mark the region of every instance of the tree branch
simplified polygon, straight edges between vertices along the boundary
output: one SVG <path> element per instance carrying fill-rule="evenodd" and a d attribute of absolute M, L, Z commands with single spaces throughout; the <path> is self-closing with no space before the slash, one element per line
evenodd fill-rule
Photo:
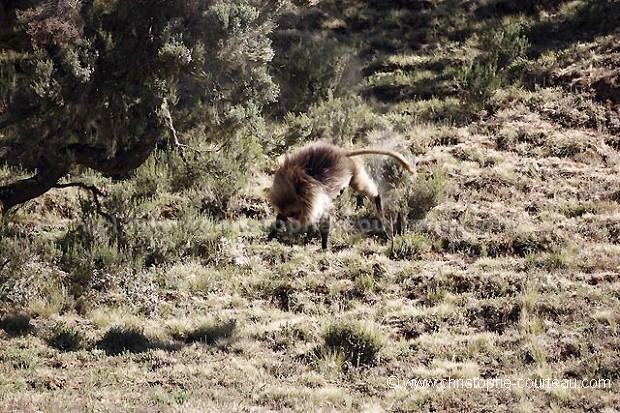
<path fill-rule="evenodd" d="M 154 129 L 145 132 L 144 137 L 130 148 L 117 151 L 112 157 L 107 157 L 101 149 L 81 144 L 73 144 L 69 148 L 73 155 L 76 163 L 88 167 L 104 174 L 113 175 L 125 173 L 134 170 L 145 162 L 155 148 L 157 139 L 160 132 Z"/>
<path fill-rule="evenodd" d="M 178 134 L 174 125 L 172 116 L 167 99 L 164 98 L 161 108 L 162 113 L 166 119 L 168 125 L 167 125 L 171 132 L 175 145 L 179 148 L 185 148 L 188 146 L 182 143 L 181 143 L 178 137 Z"/>
<path fill-rule="evenodd" d="M 111 175 L 125 173 L 133 170 L 142 165 L 155 148 L 159 134 L 159 130 L 155 125 L 151 125 L 140 138 L 140 140 L 131 147 L 117 151 L 112 157 L 108 157 L 102 149 L 82 144 L 75 144 L 71 145 L 63 151 L 57 153 L 57 160 L 42 159 L 36 167 L 36 174 L 29 178 L 23 179 L 0 187 L 0 216 L 14 206 L 40 196 L 55 186 L 60 179 L 70 171 L 71 167 L 75 164 L 86 166 L 102 173 Z"/>
<path fill-rule="evenodd" d="M 11 261 L 10 259 L 6 259 L 0 266 L 0 276 L 4 270 L 4 269 Z"/>
<path fill-rule="evenodd" d="M 99 196 L 104 196 L 104 193 L 100 189 L 93 185 L 88 185 L 84 183 L 78 182 L 72 182 L 70 183 L 56 184 L 53 188 L 64 189 L 64 188 L 77 187 L 83 189 L 90 192 L 98 214 L 102 216 L 116 227 L 117 225 L 117 221 L 115 217 L 108 213 L 104 211 L 100 202 Z"/>
<path fill-rule="evenodd" d="M 100 189 L 93 185 L 88 185 L 81 182 L 69 182 L 71 183 L 56 184 L 53 188 L 65 189 L 63 188 L 77 187 L 87 191 L 91 194 L 97 213 L 109 222 L 113 228 L 115 238 L 119 244 L 123 244 L 123 239 L 121 230 L 121 226 L 116 217 L 104 211 L 104 210 L 99 199 L 100 196 L 106 196 Z"/>

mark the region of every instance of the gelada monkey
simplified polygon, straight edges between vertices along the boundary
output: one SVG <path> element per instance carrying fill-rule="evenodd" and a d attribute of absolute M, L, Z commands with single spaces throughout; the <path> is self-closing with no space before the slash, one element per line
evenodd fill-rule
<path fill-rule="evenodd" d="M 381 198 L 376 184 L 369 176 L 360 161 L 354 157 L 365 155 L 385 155 L 393 157 L 411 174 L 415 174 L 415 169 L 403 156 L 394 151 L 374 148 L 347 150 L 325 143 L 312 143 L 282 157 L 279 161 L 279 167 L 275 174 L 272 186 L 267 190 L 267 197 L 277 213 L 275 224 L 267 239 L 273 239 L 290 219 L 303 228 L 315 223 L 319 224 L 323 249 L 327 248 L 330 225 L 329 213 L 333 199 L 349 186 L 358 193 L 373 199 L 380 217 L 383 218 Z"/>

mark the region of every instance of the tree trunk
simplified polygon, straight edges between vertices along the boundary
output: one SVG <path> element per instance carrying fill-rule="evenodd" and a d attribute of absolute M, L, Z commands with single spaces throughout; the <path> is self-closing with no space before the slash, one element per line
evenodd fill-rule
<path fill-rule="evenodd" d="M 61 178 L 69 172 L 72 166 L 76 164 L 85 166 L 105 174 L 120 174 L 129 172 L 141 166 L 156 147 L 158 132 L 156 128 L 152 127 L 147 130 L 142 138 L 132 147 L 119 150 L 111 157 L 107 157 L 103 150 L 80 144 L 70 146 L 69 153 L 62 162 L 53 162 L 46 159 L 37 168 L 36 174 L 29 178 L 20 180 L 0 187 L 0 214 L 17 205 L 40 196 L 55 186 Z"/>
<path fill-rule="evenodd" d="M 37 169 L 36 174 L 29 178 L 16 181 L 5 186 L 0 187 L 0 217 L 3 211 L 6 211 L 14 206 L 25 202 L 42 195 L 54 186 L 58 181 L 62 177 L 70 171 L 70 164 L 45 160 L 41 164 Z"/>

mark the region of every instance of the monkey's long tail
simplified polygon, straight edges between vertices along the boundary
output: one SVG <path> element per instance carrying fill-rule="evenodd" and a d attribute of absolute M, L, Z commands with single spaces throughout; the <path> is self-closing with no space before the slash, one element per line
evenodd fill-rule
<path fill-rule="evenodd" d="M 416 173 L 415 168 L 400 154 L 394 151 L 381 149 L 371 148 L 364 148 L 366 149 L 351 150 L 345 151 L 345 156 L 350 157 L 372 154 L 385 155 L 390 156 L 396 159 L 409 173 L 414 174 Z"/>

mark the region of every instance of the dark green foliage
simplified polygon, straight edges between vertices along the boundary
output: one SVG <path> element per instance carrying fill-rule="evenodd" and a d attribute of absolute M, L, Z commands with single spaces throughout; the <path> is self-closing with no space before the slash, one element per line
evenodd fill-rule
<path fill-rule="evenodd" d="M 506 330 L 513 327 L 518 323 L 523 311 L 522 305 L 511 300 L 501 299 L 487 300 L 474 307 L 468 308 L 466 315 L 472 325 L 484 330 L 491 331 L 502 335 Z"/>
<path fill-rule="evenodd" d="M 486 18 L 497 17 L 507 15 L 517 15 L 521 13 L 531 15 L 541 10 L 553 9 L 566 0 L 524 0 L 517 2 L 506 0 L 490 0 L 482 3 L 475 11 L 475 15 L 482 18 Z"/>
<path fill-rule="evenodd" d="M 62 351 L 75 351 L 83 348 L 85 340 L 81 331 L 75 327 L 69 326 L 63 323 L 59 323 L 54 327 L 50 336 L 47 340 L 47 343 L 52 347 Z"/>
<path fill-rule="evenodd" d="M 512 241 L 512 247 L 514 254 L 523 257 L 535 253 L 545 253 L 554 251 L 563 246 L 565 242 L 559 235 L 551 231 L 544 231 L 536 231 L 522 232 L 517 234 Z"/>
<path fill-rule="evenodd" d="M 407 186 L 400 202 L 402 214 L 407 219 L 409 223 L 413 224 L 417 221 L 423 219 L 430 210 L 439 204 L 444 199 L 447 186 L 446 178 L 441 170 L 435 169 L 430 176 L 425 176 L 419 175 L 415 182 L 411 185 Z"/>
<path fill-rule="evenodd" d="M 386 182 L 395 187 L 390 196 L 395 204 L 390 214 L 391 228 L 396 234 L 418 228 L 426 216 L 433 208 L 441 203 L 445 197 L 447 186 L 447 180 L 442 170 L 437 168 L 429 174 L 418 173 L 415 180 L 409 179 L 398 165 L 389 162 L 383 169 L 383 178 Z M 403 258 L 416 256 L 425 249 L 428 241 L 417 236 L 400 238 L 392 245 L 391 256 Z"/>
<path fill-rule="evenodd" d="M 87 217 L 85 221 L 68 230 L 66 234 L 57 241 L 61 253 L 59 261 L 60 267 L 70 275 L 69 288 L 70 293 L 77 297 L 89 289 L 99 285 L 99 289 L 106 283 L 101 280 L 102 270 L 109 272 L 130 264 L 130 259 L 113 243 L 105 229 L 99 227 L 100 221 Z"/>
<path fill-rule="evenodd" d="M 6 315 L 0 319 L 0 328 L 4 330 L 8 335 L 13 336 L 19 336 L 28 334 L 32 330 L 32 326 L 30 323 L 30 316 L 23 314 L 18 314 L 14 315 Z"/>
<path fill-rule="evenodd" d="M 279 112 L 283 114 L 290 112 L 297 113 L 306 111 L 313 105 L 330 98 L 347 94 L 347 89 L 359 78 L 358 65 L 353 50 L 332 37 L 326 36 L 319 36 L 305 33 L 297 34 L 293 37 L 285 31 L 281 31 L 277 38 L 276 46 L 280 52 L 273 61 L 274 74 L 281 88 L 281 97 L 278 103 Z"/>
<path fill-rule="evenodd" d="M 485 102 L 495 90 L 508 84 L 518 84 L 527 63 L 526 53 L 529 47 L 529 41 L 523 34 L 524 26 L 518 22 L 490 30 L 472 38 L 477 44 L 479 55 L 472 58 L 461 69 L 457 76 L 461 95 L 467 100 L 473 103 Z"/>
<path fill-rule="evenodd" d="M 267 35 L 272 29 L 271 17 L 280 5 L 276 2 L 172 1 L 154 4 L 146 1 L 105 3 L 58 0 L 50 2 L 40 0 L 21 5 L 11 3 L 1 16 L 4 36 L 0 36 L 0 73 L 4 74 L 0 94 L 0 141 L 4 150 L 0 153 L 0 162 L 37 175 L 37 179 L 28 181 L 11 180 L 0 188 L 0 201 L 6 209 L 45 193 L 77 164 L 114 176 L 124 176 L 141 165 L 158 145 L 170 141 L 184 141 L 187 133 L 199 133 L 203 142 L 224 146 L 241 142 L 239 138 L 260 135 L 261 109 L 277 97 L 277 89 L 266 68 L 273 55 Z M 158 182 L 146 181 L 140 188 L 146 196 L 151 196 Z M 254 159 L 237 157 L 236 161 L 241 170 Z"/>
<path fill-rule="evenodd" d="M 554 20 L 544 19 L 535 22 L 527 31 L 527 35 L 530 39 L 536 52 L 552 49 L 560 49 L 564 43 L 588 42 L 599 36 L 611 35 L 617 28 L 617 23 L 620 18 L 620 8 L 615 0 L 601 0 L 599 1 L 575 1 L 565 7 L 566 10 L 562 18 Z M 543 3 L 557 3 L 561 0 L 550 0 Z M 543 9 L 545 4 L 537 5 Z M 549 41 L 550 37 L 554 41 Z"/>
<path fill-rule="evenodd" d="M 424 254 L 430 252 L 432 246 L 430 240 L 423 235 L 412 233 L 410 234 L 400 235 L 396 235 L 392 238 L 388 250 L 388 254 L 390 258 L 398 260 L 414 260 L 422 258 Z"/>
<path fill-rule="evenodd" d="M 364 101 L 358 98 L 333 98 L 311 106 L 306 113 L 296 115 L 288 114 L 285 119 L 287 124 L 282 151 L 286 148 L 312 140 L 320 140 L 329 141 L 335 144 L 346 146 L 359 142 L 363 142 L 367 134 L 376 127 L 381 125 L 381 120 Z"/>
<path fill-rule="evenodd" d="M 261 150 L 256 141 L 250 136 L 238 138 L 234 147 L 226 148 L 217 152 L 210 152 L 201 161 L 207 166 L 202 182 L 204 190 L 200 209 L 208 215 L 220 219 L 230 216 L 230 203 L 233 196 L 246 186 L 250 173 L 258 161 Z"/>

